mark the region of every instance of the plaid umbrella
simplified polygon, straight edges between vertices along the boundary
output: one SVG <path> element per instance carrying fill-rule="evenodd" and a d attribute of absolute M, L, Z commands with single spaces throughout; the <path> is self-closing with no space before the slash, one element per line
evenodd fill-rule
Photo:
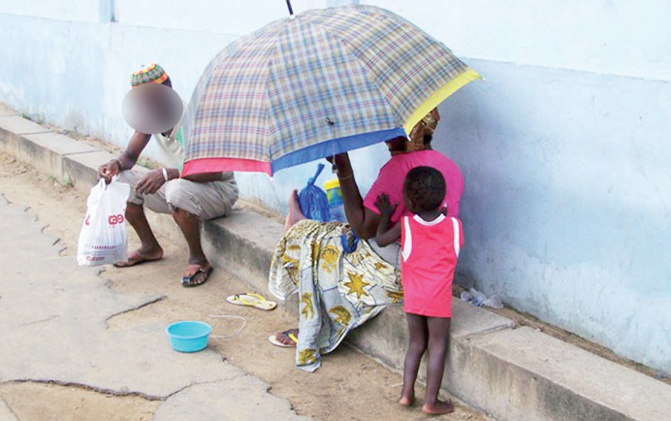
<path fill-rule="evenodd" d="M 185 153 L 182 175 L 219 171 L 254 171 L 272 174 L 277 170 L 405 135 L 421 118 L 451 94 L 480 76 L 450 52 L 448 48 L 406 20 L 386 10 L 371 6 L 354 5 L 313 10 L 272 23 L 230 44 L 210 62 L 197 84 L 181 124 Z"/>

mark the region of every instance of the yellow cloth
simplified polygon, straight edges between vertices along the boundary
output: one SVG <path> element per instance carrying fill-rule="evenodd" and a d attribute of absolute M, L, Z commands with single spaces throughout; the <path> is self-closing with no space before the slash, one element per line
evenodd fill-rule
<path fill-rule="evenodd" d="M 349 331 L 359 326 L 376 315 L 389 304 L 402 304 L 400 272 L 374 252 L 366 241 L 360 240 L 351 254 L 344 251 L 342 239 L 353 239 L 349 225 L 336 222 L 322 223 L 311 220 L 302 220 L 295 224 L 278 243 L 272 260 L 269 278 L 269 290 L 280 299 L 285 299 L 294 293 L 299 293 L 299 331 L 296 355 L 296 365 L 306 371 L 315 371 L 321 365 L 321 353 L 329 353 L 337 347 Z"/>

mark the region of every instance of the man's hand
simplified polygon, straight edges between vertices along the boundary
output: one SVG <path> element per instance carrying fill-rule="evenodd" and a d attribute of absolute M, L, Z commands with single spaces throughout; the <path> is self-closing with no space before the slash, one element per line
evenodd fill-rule
<path fill-rule="evenodd" d="M 382 193 L 376 198 L 375 205 L 380 212 L 380 215 L 385 218 L 390 218 L 393 214 L 398 206 L 398 204 L 392 205 L 389 200 L 387 193 Z"/>
<path fill-rule="evenodd" d="M 166 181 L 164 177 L 161 169 L 156 169 L 150 171 L 136 184 L 135 189 L 137 193 L 144 194 L 153 194 L 161 188 L 161 187 Z"/>
<path fill-rule="evenodd" d="M 107 163 L 99 167 L 98 172 L 98 179 L 103 178 L 105 179 L 106 183 L 110 183 L 113 177 L 119 173 L 121 169 L 120 161 L 117 159 L 112 159 Z"/>

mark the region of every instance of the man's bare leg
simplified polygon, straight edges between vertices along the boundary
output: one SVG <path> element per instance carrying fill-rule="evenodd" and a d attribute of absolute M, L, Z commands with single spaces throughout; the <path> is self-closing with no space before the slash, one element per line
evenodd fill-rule
<path fill-rule="evenodd" d="M 303 214 L 299 203 L 297 190 L 293 190 L 289 198 L 288 205 L 288 214 L 285 223 L 285 231 L 287 231 L 296 223 L 301 220 L 306 219 L 305 215 Z"/>
<path fill-rule="evenodd" d="M 189 253 L 188 265 L 184 274 L 184 278 L 190 278 L 191 282 L 189 286 L 199 285 L 205 282 L 211 270 L 211 266 L 202 250 L 200 234 L 200 224 L 198 219 L 193 215 L 181 209 L 174 209 L 172 212 L 174 219 L 180 228 L 187 242 Z"/>
<path fill-rule="evenodd" d="M 128 202 L 125 215 L 127 220 L 137 233 L 141 243 L 140 248 L 134 251 L 129 254 L 127 263 L 119 263 L 115 265 L 118 267 L 126 267 L 149 261 L 157 260 L 161 259 L 163 255 L 163 251 L 152 231 L 145 215 L 143 206 Z"/>

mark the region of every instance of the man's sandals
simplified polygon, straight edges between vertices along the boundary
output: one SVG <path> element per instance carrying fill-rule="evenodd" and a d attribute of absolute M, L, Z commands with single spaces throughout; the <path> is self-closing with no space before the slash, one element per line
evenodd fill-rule
<path fill-rule="evenodd" d="M 183 287 L 193 287 L 201 285 L 206 282 L 209 276 L 213 270 L 213 267 L 211 266 L 204 268 L 198 265 L 189 265 L 198 268 L 190 275 L 182 276 L 181 283 Z"/>

